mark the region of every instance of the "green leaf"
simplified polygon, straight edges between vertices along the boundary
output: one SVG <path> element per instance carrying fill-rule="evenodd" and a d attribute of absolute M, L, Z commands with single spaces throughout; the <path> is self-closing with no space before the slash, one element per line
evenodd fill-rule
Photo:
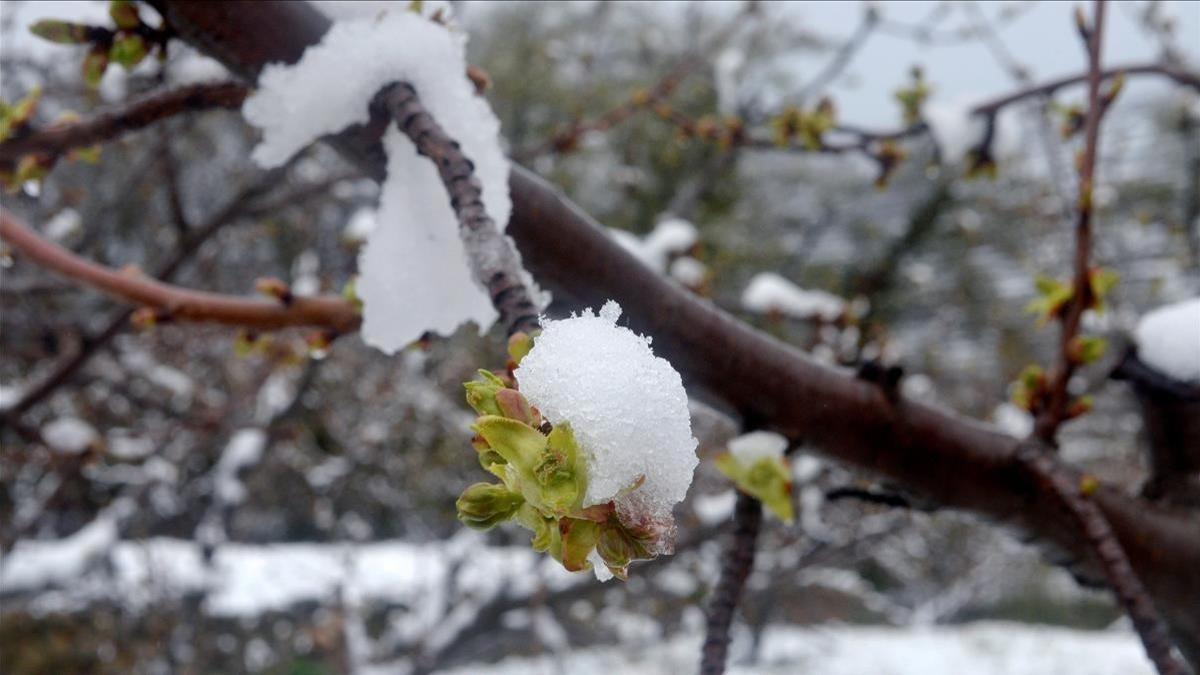
<path fill-rule="evenodd" d="M 794 520 L 794 510 L 791 497 L 792 486 L 790 473 L 784 459 L 780 457 L 763 457 L 746 467 L 730 454 L 726 453 L 717 457 L 716 466 L 719 470 L 733 481 L 739 490 L 759 500 L 767 510 L 784 522 L 791 524 Z"/>
<path fill-rule="evenodd" d="M 47 19 L 39 21 L 30 26 L 30 32 L 43 39 L 60 44 L 85 44 L 89 41 L 92 30 L 91 26 L 63 21 Z"/>
<path fill-rule="evenodd" d="M 595 547 L 599 537 L 600 527 L 597 523 L 591 521 L 564 517 L 559 520 L 559 530 L 562 542 L 561 557 L 560 561 L 568 571 L 582 571 L 590 568 L 587 558 Z"/>
<path fill-rule="evenodd" d="M 22 99 L 12 106 L 5 105 L 0 112 L 0 141 L 6 140 L 14 133 L 26 125 L 33 115 L 40 101 L 42 90 L 40 86 L 35 86 Z"/>
<path fill-rule="evenodd" d="M 98 46 L 92 49 L 85 57 L 82 64 L 82 76 L 85 83 L 89 88 L 94 88 L 98 87 L 109 63 L 109 54 L 108 50 Z"/>
<path fill-rule="evenodd" d="M 128 30 L 136 29 L 141 23 L 137 8 L 135 3 L 129 0 L 112 0 L 110 3 L 109 12 L 110 16 L 118 28 Z"/>
<path fill-rule="evenodd" d="M 1104 353 L 1107 346 L 1107 342 L 1104 338 L 1096 336 L 1076 336 L 1072 341 L 1070 351 L 1073 358 L 1080 364 L 1089 364 L 1094 362 L 1100 358 Z"/>
<path fill-rule="evenodd" d="M 492 373 L 482 369 L 477 371 L 483 379 L 464 383 L 467 403 L 480 415 L 488 415 L 505 416 L 501 410 L 496 400 L 496 394 L 505 387 L 504 383 Z"/>
<path fill-rule="evenodd" d="M 586 472 L 582 459 L 582 454 L 576 442 L 569 424 L 563 423 L 554 428 L 547 439 L 547 445 L 533 471 L 539 488 L 539 500 L 547 510 L 557 515 L 575 514 L 582 509 L 582 501 L 586 491 Z"/>
<path fill-rule="evenodd" d="M 135 33 L 119 35 L 113 42 L 109 54 L 110 60 L 130 70 L 143 60 L 148 53 L 148 47 L 141 35 Z"/>
<path fill-rule="evenodd" d="M 519 494 L 508 490 L 504 485 L 477 483 L 468 487 L 455 503 L 459 520 L 469 527 L 480 530 L 487 530 L 514 517 L 519 509 L 524 503 L 524 498 Z"/>
<path fill-rule="evenodd" d="M 544 452 L 547 446 L 547 437 L 526 424 L 500 416 L 486 415 L 478 419 L 473 428 L 487 443 L 496 452 L 507 462 L 506 481 L 510 486 L 519 490 L 530 503 L 539 508 L 545 507 L 541 497 L 541 485 L 533 470 L 542 461 Z"/>
<path fill-rule="evenodd" d="M 600 533 L 596 547 L 598 553 L 614 576 L 624 581 L 627 577 L 627 568 L 634 560 L 647 560 L 654 557 L 642 543 L 637 540 L 617 519 L 613 518 L 601 525 Z"/>
<path fill-rule="evenodd" d="M 1119 281 L 1119 276 L 1115 271 L 1105 268 L 1096 268 L 1089 271 L 1089 281 L 1093 298 L 1094 307 L 1098 312 L 1103 311 L 1104 301 L 1107 296 Z"/>

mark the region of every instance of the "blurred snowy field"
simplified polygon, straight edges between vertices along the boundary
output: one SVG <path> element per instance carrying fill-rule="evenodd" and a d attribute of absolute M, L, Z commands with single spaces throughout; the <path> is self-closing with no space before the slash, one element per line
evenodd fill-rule
<path fill-rule="evenodd" d="M 775 626 L 767 629 L 760 647 L 761 662 L 751 666 L 738 664 L 739 650 L 744 658 L 747 645 L 734 638 L 730 675 L 865 675 L 1057 675 L 1065 672 L 1086 675 L 1149 675 L 1153 672 L 1134 633 L 1122 630 L 1088 631 L 1006 622 L 980 622 L 965 625 L 897 628 L 853 626 L 825 626 L 809 627 Z M 695 671 L 702 635 L 675 638 L 641 650 L 612 647 L 579 650 L 559 655 L 506 660 L 496 665 L 476 664 L 448 672 L 458 675 L 529 675 L 570 673 L 574 675 L 674 675 Z"/>

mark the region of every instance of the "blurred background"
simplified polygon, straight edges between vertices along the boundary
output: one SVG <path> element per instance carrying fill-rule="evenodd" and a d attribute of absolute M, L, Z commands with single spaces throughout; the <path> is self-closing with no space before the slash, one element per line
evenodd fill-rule
<path fill-rule="evenodd" d="M 313 351 L 298 331 L 259 337 L 194 325 L 133 330 L 123 307 L 0 250 L 0 407 L 6 411 L 0 456 L 0 669 L 12 673 L 692 672 L 698 662 L 704 610 L 735 496 L 710 461 L 738 431 L 733 421 L 696 400 L 692 421 L 702 461 L 689 497 L 680 507 L 677 554 L 635 566 L 625 584 L 569 575 L 529 549 L 526 531 L 506 526 L 483 535 L 460 527 L 452 504 L 465 485 L 480 479 L 460 384 L 480 368 L 503 362 L 503 340 L 468 327 L 386 358 L 351 335 Z M 1061 132 L 1084 95 L 1080 86 L 1006 107 L 995 118 L 996 177 L 966 177 L 984 128 L 972 105 L 1085 68 L 1069 2 L 651 3 L 541 2 L 451 3 L 474 62 L 491 75 L 489 92 L 513 158 L 554 182 L 648 264 L 761 329 L 840 367 L 878 358 L 905 366 L 904 393 L 1026 434 L 1030 416 L 1009 401 L 1010 384 L 1025 365 L 1050 361 L 1058 334 L 1026 313 L 1038 274 L 1065 277 L 1070 269 L 1077 138 Z M 1140 646 L 1107 593 L 1089 590 L 1016 534 L 931 505 L 804 452 L 793 461 L 799 517 L 794 526 L 769 523 L 733 636 L 734 673 L 1150 673 Z M 47 178 L 3 196 L 4 205 L 56 242 L 100 263 L 157 271 L 176 263 L 176 284 L 244 295 L 261 275 L 282 277 L 299 293 L 339 292 L 355 273 L 357 251 L 372 226 L 378 187 L 324 146 L 313 146 L 279 172 L 262 172 L 248 158 L 256 138 L 235 110 L 180 116 L 103 146 L 97 164 L 61 162 Z M 1087 327 L 1117 344 L 1142 312 L 1200 292 L 1200 98 L 1163 77 L 1131 77 L 1105 121 L 1098 169 L 1096 261 L 1121 275 L 1108 310 Z M 0 2 L 0 97 L 11 103 L 41 85 L 37 123 L 97 109 L 158 88 L 230 77 L 220 65 L 173 41 L 166 62 L 148 59 L 129 73 L 112 67 L 94 91 L 80 81 L 78 51 L 29 36 L 28 25 L 41 17 L 106 23 L 106 2 Z M 767 131 L 789 105 L 809 109 L 827 95 L 845 127 L 898 130 L 905 124 L 895 92 L 913 88 L 916 66 L 929 90 L 923 117 L 931 130 L 899 141 L 905 155 L 879 188 L 880 162 L 860 152 L 822 153 L 706 141 L 695 132 L 701 120 Z M 1141 418 L 1128 386 L 1088 372 L 1097 412 L 1063 429 L 1063 457 L 1106 480 L 1137 488 L 1145 472 L 1139 452 Z M 1200 61 L 1200 3 L 1115 0 L 1110 7 L 1104 64 L 1166 63 L 1195 72 Z M 831 293 L 829 313 L 745 292 L 766 271 L 801 289 Z M 370 15 L 385 3 L 321 2 L 331 16 Z M 862 490 L 897 496 L 904 506 L 869 503 L 852 496 Z M 608 115 L 653 90 L 659 104 Z"/>

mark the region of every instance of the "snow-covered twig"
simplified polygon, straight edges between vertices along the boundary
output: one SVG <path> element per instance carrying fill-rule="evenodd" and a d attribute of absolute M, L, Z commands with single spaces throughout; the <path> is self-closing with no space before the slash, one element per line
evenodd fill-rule
<path fill-rule="evenodd" d="M 495 223 L 484 207 L 482 186 L 474 171 L 474 164 L 461 150 L 459 144 L 447 134 L 421 103 L 415 90 L 409 84 L 397 83 L 383 89 L 372 103 L 373 113 L 388 115 L 416 147 L 419 153 L 433 161 L 446 188 L 459 225 L 473 275 L 486 290 L 508 334 L 534 331 L 539 327 L 538 316 L 540 308 L 512 240 L 501 234 Z"/>

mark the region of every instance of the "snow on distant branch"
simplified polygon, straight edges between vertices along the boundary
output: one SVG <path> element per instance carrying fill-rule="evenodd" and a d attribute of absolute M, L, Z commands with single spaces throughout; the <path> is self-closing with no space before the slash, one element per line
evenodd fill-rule
<path fill-rule="evenodd" d="M 246 120 L 263 130 L 263 139 L 252 155 L 264 167 L 278 166 L 313 141 L 369 119 L 369 103 L 381 88 L 398 80 L 411 84 L 430 113 L 471 159 L 481 183 L 485 208 L 501 231 L 506 227 L 512 207 L 508 191 L 509 162 L 501 150 L 499 121 L 466 77 L 465 36 L 413 12 L 382 9 L 366 18 L 338 21 L 319 44 L 308 49 L 296 65 L 273 64 L 264 70 L 257 90 L 242 107 Z M 448 195 L 432 162 L 420 156 L 409 139 L 391 125 L 383 140 L 388 159 L 376 228 L 369 235 L 360 259 L 357 291 L 364 304 L 363 339 L 390 354 L 419 338 L 427 330 L 447 335 L 467 321 L 474 321 L 483 332 L 498 318 L 486 292 L 474 281 Z"/>
<path fill-rule="evenodd" d="M 744 309 L 758 313 L 777 313 L 797 319 L 817 318 L 826 321 L 834 321 L 846 311 L 846 303 L 842 298 L 821 290 L 807 290 L 774 273 L 761 273 L 753 277 L 741 296 Z"/>
<path fill-rule="evenodd" d="M 1200 383 L 1200 298 L 1194 298 L 1159 308 L 1145 315 L 1136 326 L 1135 335 L 1139 359 L 1159 372 L 1181 382 Z"/>

